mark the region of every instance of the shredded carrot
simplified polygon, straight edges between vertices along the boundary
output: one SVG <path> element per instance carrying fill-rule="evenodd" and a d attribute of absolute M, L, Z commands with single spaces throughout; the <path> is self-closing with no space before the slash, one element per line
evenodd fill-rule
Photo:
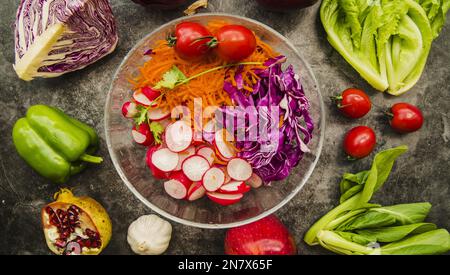
<path fill-rule="evenodd" d="M 175 88 L 172 90 L 162 91 L 164 95 L 160 98 L 159 105 L 166 110 L 170 111 L 175 107 L 181 105 L 187 106 L 193 112 L 193 98 L 201 98 L 203 107 L 210 106 L 218 106 L 231 105 L 232 103 L 228 95 L 223 89 L 224 81 L 229 81 L 236 86 L 235 75 L 237 67 L 228 67 L 209 73 L 203 75 Z M 153 48 L 153 53 L 150 59 L 139 68 L 139 74 L 136 78 L 129 79 L 135 90 L 148 86 L 153 86 L 162 79 L 162 75 L 169 70 L 175 65 L 188 77 L 195 75 L 209 69 L 228 64 L 213 52 L 202 60 L 196 61 L 189 61 L 181 59 L 175 52 L 173 48 L 168 46 L 166 41 L 162 40 L 156 43 Z M 265 43 L 257 36 L 257 46 L 254 53 L 241 62 L 263 62 L 278 55 L 269 45 Z M 259 77 L 252 70 L 264 68 L 262 65 L 246 65 L 240 68 L 243 77 L 245 90 L 251 92 L 254 84 L 258 81 Z M 230 23 L 222 21 L 212 21 L 206 26 L 213 35 L 223 26 Z"/>

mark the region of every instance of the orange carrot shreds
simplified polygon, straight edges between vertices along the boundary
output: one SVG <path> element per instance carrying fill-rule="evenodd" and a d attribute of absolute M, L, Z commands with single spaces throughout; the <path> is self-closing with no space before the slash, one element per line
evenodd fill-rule
<path fill-rule="evenodd" d="M 158 99 L 159 103 L 158 105 L 165 110 L 171 111 L 175 107 L 181 105 L 188 106 L 193 113 L 193 102 L 194 98 L 201 98 L 203 107 L 212 106 L 228 106 L 232 104 L 231 100 L 228 95 L 223 89 L 224 81 L 229 81 L 236 86 L 236 82 L 235 77 L 238 67 L 226 67 L 197 77 L 184 84 L 178 86 L 171 90 L 161 89 L 162 96 Z M 212 51 L 203 59 L 194 61 L 184 60 L 179 57 L 175 52 L 174 48 L 168 46 L 167 41 L 162 40 L 157 42 L 153 46 L 151 58 L 138 68 L 138 76 L 128 80 L 133 86 L 134 90 L 147 86 L 153 87 L 160 81 L 165 73 L 175 66 L 187 77 L 193 76 L 207 70 L 228 64 Z M 267 59 L 275 57 L 279 55 L 267 44 L 256 36 L 257 44 L 256 50 L 247 58 L 240 62 L 259 62 L 264 63 Z M 245 65 L 239 67 L 239 71 L 242 75 L 245 90 L 249 93 L 253 91 L 252 87 L 256 84 L 259 78 L 253 71 L 257 69 L 264 69 L 264 65 Z M 211 21 L 206 26 L 213 35 L 222 27 L 231 23 L 223 21 Z"/>

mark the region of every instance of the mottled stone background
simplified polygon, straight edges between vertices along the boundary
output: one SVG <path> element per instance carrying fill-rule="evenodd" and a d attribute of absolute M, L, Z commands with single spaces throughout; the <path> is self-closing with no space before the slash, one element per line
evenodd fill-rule
<path fill-rule="evenodd" d="M 428 220 L 450 230 L 449 212 L 450 208 L 449 195 L 450 174 L 449 169 L 450 147 L 450 23 L 445 26 L 440 36 L 433 44 L 426 68 L 420 82 L 408 93 L 398 98 L 378 93 L 368 86 L 328 43 L 318 17 L 318 5 L 308 9 L 281 14 L 261 10 L 253 1 L 223 0 L 211 0 L 208 11 L 223 12 L 245 16 L 258 20 L 272 27 L 291 40 L 310 64 L 317 78 L 325 100 L 327 125 L 323 152 L 315 171 L 303 190 L 291 201 L 277 213 L 294 235 L 301 254 L 323 254 L 327 252 L 319 247 L 307 247 L 301 239 L 309 226 L 338 202 L 338 179 L 343 172 L 364 169 L 370 164 L 371 157 L 354 163 L 346 161 L 341 148 L 342 137 L 345 131 L 358 124 L 369 125 L 374 128 L 378 137 L 378 150 L 404 144 L 410 147 L 409 152 L 398 161 L 388 182 L 373 200 L 383 204 L 429 201 L 434 204 Z M 28 82 L 20 81 L 11 67 L 14 61 L 13 22 L 19 0 L 3 0 L 0 9 L 0 169 L 0 254 L 49 254 L 41 229 L 40 208 L 48 202 L 58 187 L 34 173 L 16 154 L 11 137 L 11 130 L 15 121 L 24 114 L 29 106 L 37 103 L 56 105 L 72 115 L 94 126 L 100 134 L 102 147 L 99 153 L 106 158 L 102 165 L 90 168 L 70 181 L 67 186 L 76 188 L 78 194 L 86 194 L 99 200 L 107 209 L 113 221 L 114 228 L 111 242 L 105 250 L 105 254 L 132 254 L 126 241 L 127 227 L 136 217 L 153 212 L 136 199 L 122 182 L 109 159 L 104 137 L 103 114 L 105 99 L 114 72 L 123 58 L 135 43 L 158 26 L 182 15 L 181 11 L 162 12 L 143 8 L 127 0 L 110 0 L 118 24 L 120 41 L 115 52 L 99 62 L 83 70 L 54 79 L 44 79 Z M 404 101 L 418 105 L 424 112 L 425 124 L 419 132 L 407 135 L 399 135 L 392 132 L 385 119 L 374 110 L 366 117 L 358 121 L 351 121 L 340 116 L 327 98 L 351 86 L 361 87 L 369 93 L 377 106 L 389 106 L 395 102 Z M 172 223 L 174 230 L 168 254 L 223 254 L 224 230 L 204 230 Z"/>

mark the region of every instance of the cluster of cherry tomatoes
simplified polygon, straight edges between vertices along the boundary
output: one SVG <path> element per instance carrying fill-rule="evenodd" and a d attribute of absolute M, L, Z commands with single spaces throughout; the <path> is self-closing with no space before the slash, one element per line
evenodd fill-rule
<path fill-rule="evenodd" d="M 176 26 L 174 34 L 168 38 L 169 45 L 173 46 L 178 55 L 182 58 L 190 60 L 201 58 L 209 54 L 211 50 L 215 49 L 221 58 L 227 61 L 236 62 L 244 59 L 251 55 L 256 50 L 256 39 L 254 33 L 247 28 L 241 25 L 227 25 L 220 28 L 214 36 L 211 33 L 206 27 L 198 23 L 192 22 L 183 22 Z"/>
<path fill-rule="evenodd" d="M 422 113 L 419 108 L 408 103 L 397 103 L 391 106 L 389 110 L 384 112 L 389 118 L 390 127 L 399 133 L 409 133 L 419 130 L 422 126 L 424 119 Z M 346 153 L 351 159 L 357 159 L 365 157 L 372 152 L 376 144 L 376 136 L 374 131 L 370 127 L 364 126 L 357 126 L 348 131 L 345 136 L 343 146 Z M 371 110 L 372 104 L 369 97 L 361 90 L 352 88 L 346 90 L 339 96 L 332 97 L 336 102 L 341 113 L 350 118 L 356 119 L 365 116 Z"/>

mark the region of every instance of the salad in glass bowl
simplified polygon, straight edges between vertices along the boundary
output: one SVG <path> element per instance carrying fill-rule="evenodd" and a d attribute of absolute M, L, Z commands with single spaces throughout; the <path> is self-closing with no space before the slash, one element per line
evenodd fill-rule
<path fill-rule="evenodd" d="M 120 174 L 132 191 L 155 211 L 182 223 L 203 227 L 228 227 L 252 221 L 275 211 L 297 193 L 312 171 L 320 153 L 323 129 L 321 97 L 313 76 L 307 65 L 288 41 L 271 29 L 255 21 L 234 16 L 206 14 L 176 20 L 161 27 L 138 44 L 127 57 L 116 75 L 107 102 L 105 119 L 108 145 L 114 163 Z"/>

